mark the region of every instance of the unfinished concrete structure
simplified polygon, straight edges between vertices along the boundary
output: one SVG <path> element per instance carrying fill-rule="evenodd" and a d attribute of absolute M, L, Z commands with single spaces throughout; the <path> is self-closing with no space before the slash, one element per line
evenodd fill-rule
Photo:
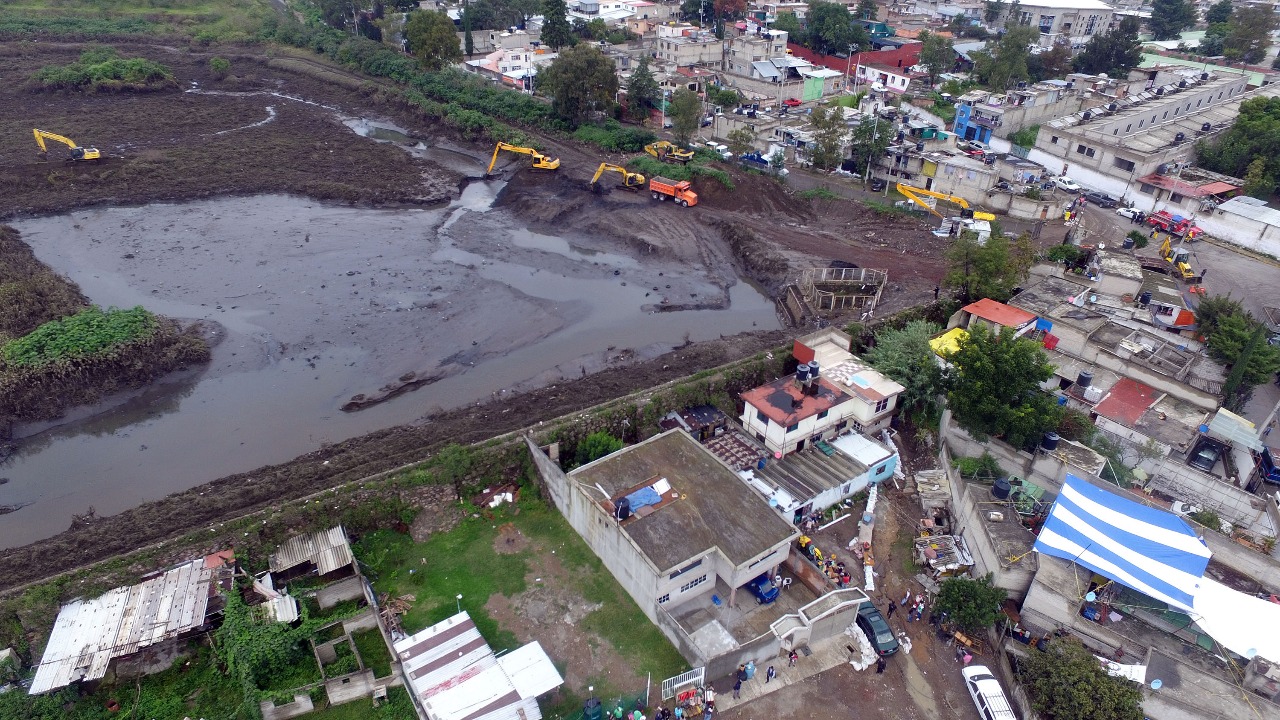
<path fill-rule="evenodd" d="M 874 310 L 887 283 L 887 270 L 864 268 L 808 268 L 802 272 L 798 282 L 798 286 L 805 301 L 817 312 L 853 309 Z"/>

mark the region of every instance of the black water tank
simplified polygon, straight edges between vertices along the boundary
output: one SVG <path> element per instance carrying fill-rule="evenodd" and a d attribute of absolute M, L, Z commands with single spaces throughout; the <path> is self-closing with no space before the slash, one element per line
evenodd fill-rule
<path fill-rule="evenodd" d="M 1183 142 L 1185 139 L 1185 133 L 1181 132 L 1176 133 L 1174 141 L 1177 143 Z"/>
<path fill-rule="evenodd" d="M 797 382 L 803 384 L 809 379 L 809 368 L 807 363 L 802 363 L 798 365 L 795 376 Z"/>
<path fill-rule="evenodd" d="M 1008 477 L 998 477 L 995 481 L 991 489 L 991 493 L 994 498 L 999 500 L 1003 500 L 1008 498 L 1011 490 L 1011 486 Z"/>
<path fill-rule="evenodd" d="M 925 143 L 921 142 L 917 142 L 916 147 L 917 152 L 923 152 L 925 148 Z"/>
<path fill-rule="evenodd" d="M 905 138 L 905 133 L 901 131 L 899 131 L 896 136 L 896 141 L 899 142 L 903 142 Z"/>
<path fill-rule="evenodd" d="M 1161 96 L 1165 94 L 1165 89 L 1162 85 L 1162 87 L 1156 89 L 1156 94 L 1157 96 Z"/>
<path fill-rule="evenodd" d="M 1091 386 L 1093 375 L 1091 371 L 1081 371 L 1078 375 L 1076 383 L 1079 386 L 1083 388 L 1087 388 Z"/>
<path fill-rule="evenodd" d="M 1126 236 L 1122 242 L 1122 248 L 1128 250 L 1126 249 L 1131 249 L 1134 247 L 1135 243 L 1134 239 Z"/>
<path fill-rule="evenodd" d="M 1056 433 L 1051 431 L 1044 433 L 1041 445 L 1044 450 L 1048 451 L 1052 451 L 1056 449 L 1060 440 L 1060 436 Z"/>
<path fill-rule="evenodd" d="M 1201 129 L 1202 132 L 1209 132 L 1212 128 L 1211 123 L 1206 122 L 1202 124 Z"/>
<path fill-rule="evenodd" d="M 1074 81 L 1068 81 L 1066 84 L 1066 89 L 1073 89 L 1074 87 Z"/>
<path fill-rule="evenodd" d="M 808 363 L 810 376 L 812 380 L 817 380 L 820 375 L 820 367 L 818 362 L 815 360 Z"/>
<path fill-rule="evenodd" d="M 1180 88 L 1185 88 L 1189 85 L 1188 84 L 1186 80 L 1180 80 L 1178 84 L 1179 89 Z"/>
<path fill-rule="evenodd" d="M 1205 81 L 1206 81 L 1210 78 L 1209 73 L 1205 72 L 1202 72 L 1200 76 L 1200 80 Z"/>
<path fill-rule="evenodd" d="M 1140 305 L 1146 306 L 1150 304 L 1152 297 L 1151 291 L 1144 291 L 1139 294 L 1138 301 Z"/>
<path fill-rule="evenodd" d="M 1090 120 L 1093 116 L 1092 112 L 1087 111 L 1083 113 L 1082 119 L 1088 121 L 1086 120 Z"/>
<path fill-rule="evenodd" d="M 1112 112 L 1116 112 L 1118 108 L 1118 104 L 1113 102 L 1107 105 L 1107 109 Z"/>
<path fill-rule="evenodd" d="M 630 500 L 625 497 L 616 502 L 616 517 L 619 521 L 623 521 L 629 518 L 631 514 Z"/>

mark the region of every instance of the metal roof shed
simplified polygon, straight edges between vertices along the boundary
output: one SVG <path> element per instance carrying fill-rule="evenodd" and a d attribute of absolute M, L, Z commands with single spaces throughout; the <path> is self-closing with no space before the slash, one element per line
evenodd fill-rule
<path fill-rule="evenodd" d="M 282 545 L 270 557 L 270 571 L 274 574 L 284 574 L 290 576 L 297 576 L 303 573 L 288 573 L 287 571 L 309 562 L 314 564 L 319 575 L 325 575 L 353 564 L 354 560 L 344 527 L 338 526 L 329 529 L 291 538 Z"/>

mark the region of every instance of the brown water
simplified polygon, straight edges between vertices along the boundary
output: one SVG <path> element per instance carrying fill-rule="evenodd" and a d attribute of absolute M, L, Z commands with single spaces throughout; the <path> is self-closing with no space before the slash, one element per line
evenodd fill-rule
<path fill-rule="evenodd" d="M 262 196 L 127 208 L 94 209 L 15 223 L 41 260 L 78 283 L 95 304 L 124 307 L 141 304 L 163 315 L 217 322 L 221 339 L 208 368 L 74 414 L 60 425 L 19 428 L 26 437 L 19 452 L 1 469 L 0 505 L 22 505 L 21 510 L 0 516 L 0 547 L 33 542 L 66 529 L 72 515 L 93 506 L 102 516 L 223 476 L 287 460 L 326 444 L 417 419 L 434 410 L 452 408 L 600 369 L 627 348 L 641 357 L 656 355 L 682 343 L 777 326 L 773 302 L 723 269 L 644 261 L 607 239 L 545 236 L 530 231 L 506 211 L 489 209 L 500 183 L 475 182 L 448 208 L 396 210 L 352 209 L 289 196 Z M 354 395 L 373 392 L 409 372 L 443 374 L 442 380 L 363 411 L 348 414 L 338 409 Z M 723 308 L 655 313 L 663 297 L 673 302 L 719 303 Z M 475 175 L 483 171 L 474 158 L 461 156 Z"/>

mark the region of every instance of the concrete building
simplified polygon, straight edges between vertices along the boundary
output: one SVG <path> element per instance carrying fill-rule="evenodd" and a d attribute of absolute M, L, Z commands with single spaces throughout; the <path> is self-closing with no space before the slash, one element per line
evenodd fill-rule
<path fill-rule="evenodd" d="M 1032 0 L 1028 2 L 1005 4 L 1001 17 L 992 25 L 1001 26 L 1011 20 L 1023 26 L 1036 27 L 1040 30 L 1040 47 L 1051 47 L 1057 43 L 1068 43 L 1074 47 L 1088 42 L 1093 36 L 1103 34 L 1111 27 L 1114 12 L 1111 6 L 1101 0 Z M 1015 18 L 1009 16 L 1016 12 Z"/>
<path fill-rule="evenodd" d="M 1238 77 L 1216 77 L 1203 73 L 1191 78 L 1150 88 L 1145 91 L 1044 123 L 1028 158 L 1049 168 L 1051 172 L 1066 174 L 1082 184 L 1134 202 L 1141 209 L 1150 210 L 1170 195 L 1158 193 L 1155 184 L 1144 188 L 1141 179 L 1169 172 L 1193 157 L 1195 142 L 1210 138 L 1230 126 L 1238 113 L 1239 103 L 1247 98 L 1280 94 L 1280 88 L 1268 86 L 1252 93 L 1245 91 L 1245 79 Z"/>
<path fill-rule="evenodd" d="M 784 31 L 762 31 L 758 34 L 745 33 L 732 38 L 728 41 L 725 68 L 727 72 L 746 77 L 752 77 L 754 63 L 787 57 L 787 42 L 788 34 Z"/>
<path fill-rule="evenodd" d="M 463 66 L 469 71 L 485 76 L 510 87 L 530 92 L 529 80 L 536 75 L 538 67 L 555 60 L 556 54 L 540 54 L 538 49 L 528 47 L 510 48 L 498 49 L 479 58 L 465 61 Z"/>
<path fill-rule="evenodd" d="M 571 24 L 576 20 L 581 20 L 586 23 L 599 19 L 611 26 L 623 25 L 635 12 L 635 8 L 630 3 L 622 0 L 572 0 L 567 5 L 566 17 Z"/>
<path fill-rule="evenodd" d="M 1088 100 L 1070 80 L 1050 80 L 1002 93 L 979 90 L 970 91 L 958 99 L 953 131 L 958 138 L 989 143 L 991 137 L 1007 138 L 1012 134 L 1026 127 L 1040 123 L 1045 120 L 1074 113 L 1087 106 Z"/>
<path fill-rule="evenodd" d="M 667 37 L 660 35 L 656 42 L 655 51 L 656 59 L 681 67 L 697 66 L 715 70 L 723 69 L 725 43 L 710 32 L 697 32 L 684 35 L 678 35 Z"/>

